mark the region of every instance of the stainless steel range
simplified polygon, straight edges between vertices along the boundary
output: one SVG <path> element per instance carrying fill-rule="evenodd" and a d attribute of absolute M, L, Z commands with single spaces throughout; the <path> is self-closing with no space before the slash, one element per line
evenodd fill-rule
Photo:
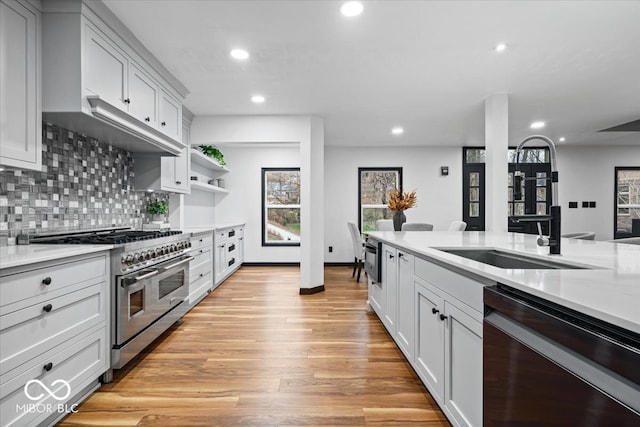
<path fill-rule="evenodd" d="M 194 258 L 188 254 L 191 247 L 189 236 L 177 231 L 136 231 L 128 229 L 110 229 L 104 230 L 29 236 L 29 243 L 48 244 L 110 244 L 116 246 L 111 252 L 111 365 L 112 369 L 120 369 L 168 328 L 185 314 L 189 279 L 189 262 Z M 111 369 L 104 377 L 105 382 L 112 381 Z"/>

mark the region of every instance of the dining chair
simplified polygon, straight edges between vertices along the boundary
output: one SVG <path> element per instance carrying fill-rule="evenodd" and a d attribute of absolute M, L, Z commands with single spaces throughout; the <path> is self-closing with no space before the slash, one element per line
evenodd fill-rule
<path fill-rule="evenodd" d="M 347 223 L 350 234 L 352 241 L 354 253 L 354 266 L 352 276 L 354 278 L 357 269 L 357 279 L 358 283 L 360 278 L 364 256 L 364 243 L 361 236 L 359 229 L 355 222 L 350 221 Z"/>
<path fill-rule="evenodd" d="M 425 223 L 409 223 L 407 222 L 402 225 L 401 231 L 432 231 L 433 229 L 433 224 Z"/>
<path fill-rule="evenodd" d="M 449 226 L 448 231 L 463 231 L 467 228 L 467 223 L 463 221 L 452 221 Z"/>
<path fill-rule="evenodd" d="M 561 237 L 566 238 L 578 239 L 583 240 L 595 240 L 595 232 L 576 232 L 572 233 L 562 234 Z"/>
<path fill-rule="evenodd" d="M 382 220 L 376 220 L 375 227 L 377 232 L 378 231 L 394 231 L 393 222 L 393 220 L 390 220 L 384 219 Z"/>

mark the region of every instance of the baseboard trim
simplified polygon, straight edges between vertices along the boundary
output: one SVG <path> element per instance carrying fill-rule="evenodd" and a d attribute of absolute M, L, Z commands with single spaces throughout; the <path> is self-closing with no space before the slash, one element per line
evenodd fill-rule
<path fill-rule="evenodd" d="M 324 266 L 329 267 L 352 267 L 354 266 L 354 262 L 353 261 L 351 262 L 326 262 L 325 261 Z"/>
<path fill-rule="evenodd" d="M 252 267 L 275 266 L 295 266 L 299 267 L 301 263 L 297 262 L 245 262 L 241 265 L 243 266 Z"/>
<path fill-rule="evenodd" d="M 322 292 L 325 290 L 324 285 L 320 285 L 312 288 L 300 288 L 299 294 L 302 295 L 309 295 L 317 293 Z"/>

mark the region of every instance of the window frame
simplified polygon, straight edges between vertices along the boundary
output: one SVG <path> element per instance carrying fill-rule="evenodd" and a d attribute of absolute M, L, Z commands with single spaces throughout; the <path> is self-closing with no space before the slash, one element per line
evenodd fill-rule
<path fill-rule="evenodd" d="M 640 166 L 615 166 L 614 169 L 614 181 L 613 204 L 613 235 L 614 239 L 632 237 L 632 232 L 627 233 L 625 232 L 618 232 L 618 217 L 628 217 L 632 215 L 630 211 L 626 214 L 619 214 L 618 195 L 618 176 L 620 171 L 640 171 Z M 629 196 L 629 201 L 628 205 L 632 205 L 631 200 L 631 193 L 630 188 L 627 193 Z M 629 206 L 627 209 L 631 209 Z"/>
<path fill-rule="evenodd" d="M 280 242 L 267 240 L 266 225 L 268 207 L 266 203 L 266 175 L 270 172 L 289 172 L 296 171 L 300 173 L 300 167 L 263 167 L 261 170 L 261 198 L 262 212 L 261 239 L 263 247 L 281 247 L 300 246 L 300 241 L 295 242 L 289 241 L 284 241 Z M 284 206 L 296 206 L 301 212 L 301 204 L 296 205 L 281 205 Z"/>
<path fill-rule="evenodd" d="M 358 226 L 360 231 L 363 232 L 363 220 L 362 216 L 363 208 L 361 200 L 362 196 L 361 186 L 362 184 L 362 172 L 397 172 L 398 174 L 399 187 L 400 191 L 403 191 L 403 167 L 358 167 Z M 383 205 L 366 205 L 366 206 L 375 208 L 376 207 L 383 207 Z"/>

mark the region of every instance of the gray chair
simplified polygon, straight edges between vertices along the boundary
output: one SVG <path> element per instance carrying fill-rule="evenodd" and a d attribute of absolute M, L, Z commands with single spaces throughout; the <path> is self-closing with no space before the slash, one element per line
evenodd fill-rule
<path fill-rule="evenodd" d="M 360 278 L 364 256 L 364 243 L 361 236 L 359 229 L 355 222 L 350 221 L 347 223 L 350 234 L 352 241 L 354 253 L 354 266 L 352 276 L 354 278 L 357 269 L 357 279 L 358 283 Z"/>
<path fill-rule="evenodd" d="M 432 231 L 433 229 L 433 224 L 425 223 L 409 223 L 407 222 L 402 225 L 402 231 Z"/>
<path fill-rule="evenodd" d="M 452 221 L 449 226 L 448 231 L 463 231 L 467 228 L 467 223 L 463 221 Z"/>
<path fill-rule="evenodd" d="M 629 244 L 640 245 L 640 237 L 631 237 L 627 238 L 624 238 L 612 240 L 609 242 L 616 243 Z"/>
<path fill-rule="evenodd" d="M 570 233 L 564 234 L 560 237 L 567 238 L 586 240 L 595 240 L 595 232 L 576 232 L 574 233 Z"/>
<path fill-rule="evenodd" d="M 388 220 L 384 219 L 386 220 L 376 220 L 375 227 L 376 231 L 394 231 L 393 222 L 393 220 Z"/>

